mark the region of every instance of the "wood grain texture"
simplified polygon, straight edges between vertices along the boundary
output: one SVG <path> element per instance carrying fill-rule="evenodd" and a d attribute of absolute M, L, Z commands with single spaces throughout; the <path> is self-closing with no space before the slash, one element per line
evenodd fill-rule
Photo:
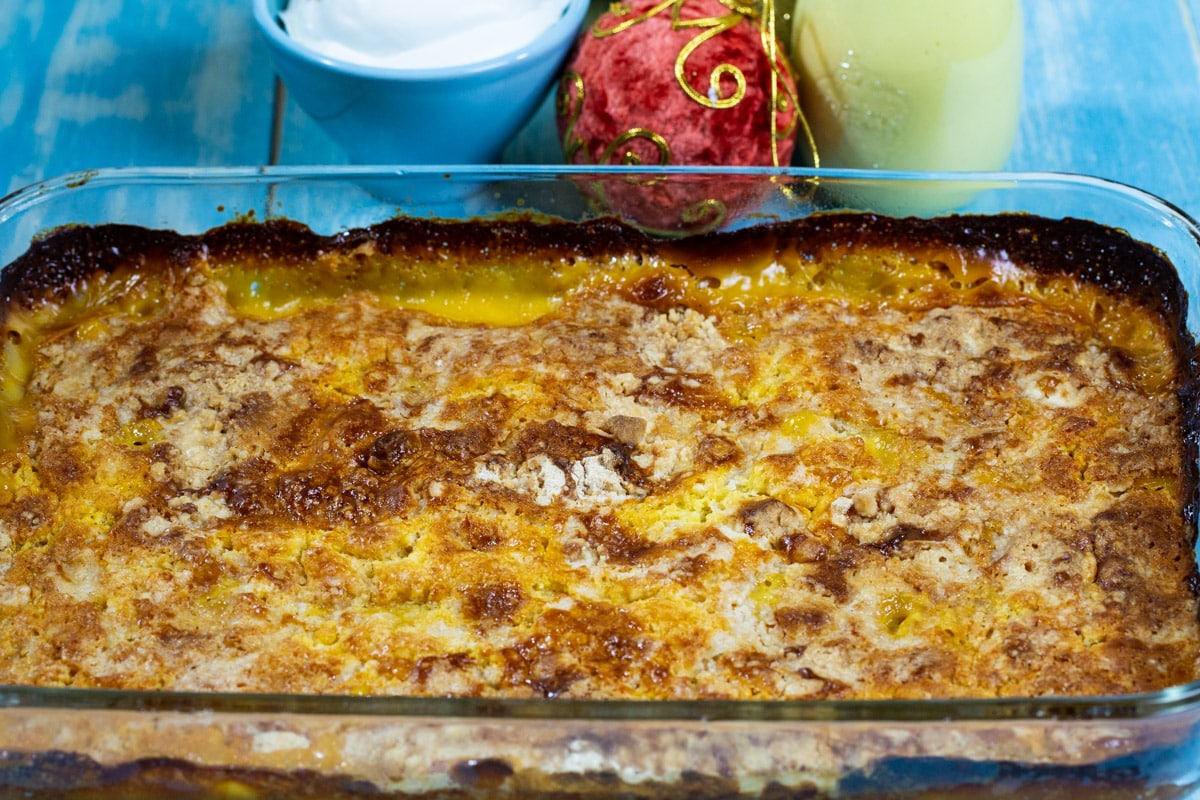
<path fill-rule="evenodd" d="M 1022 117 L 1018 137 L 1009 165 L 1011 169 L 1068 171 L 1094 175 L 1137 186 L 1177 204 L 1194 215 L 1200 214 L 1200 192 L 1194 178 L 1200 159 L 1200 63 L 1197 53 L 1194 10 L 1199 0 L 1026 0 L 1026 51 Z"/>
<path fill-rule="evenodd" d="M 105 166 L 259 164 L 270 162 L 273 75 L 264 44 L 257 37 L 247 0 L 175 0 L 166 4 L 143 0 L 0 0 L 0 159 L 0 192 L 66 172 Z M 1200 76 L 1200 0 L 1025 0 L 1026 50 L 1022 118 L 1008 169 L 1084 173 L 1139 186 L 1200 217 Z M 286 164 L 338 164 L 347 160 L 337 145 L 290 100 L 285 103 L 277 161 Z M 551 104 L 547 101 L 503 154 L 507 163 L 556 163 L 560 160 Z"/>
<path fill-rule="evenodd" d="M 10 190 L 51 176 L 84 169 L 112 166 L 208 165 L 264 162 L 269 148 L 273 73 L 253 27 L 248 3 L 238 0 L 173 0 L 169 4 L 126 0 L 0 0 L 0 69 L 5 76 L 0 99 L 0 189 Z"/>

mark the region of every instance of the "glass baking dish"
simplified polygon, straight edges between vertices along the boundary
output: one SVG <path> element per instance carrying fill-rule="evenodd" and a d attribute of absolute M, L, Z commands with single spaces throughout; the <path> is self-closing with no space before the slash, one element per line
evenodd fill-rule
<path fill-rule="evenodd" d="M 0 687 L 0 797 L 364 797 L 417 794 L 441 797 L 995 797 L 1200 797 L 1200 681 L 1151 694 L 1113 697 L 921 701 L 632 702 L 323 696 L 281 696 Z M 508 168 L 334 168 L 103 170 L 49 180 L 0 199 L 0 263 L 9 264 L 40 234 L 66 224 L 122 223 L 197 233 L 229 221 L 286 216 L 325 234 L 382 221 L 398 214 L 459 218 L 528 213 L 577 220 L 619 212 L 666 235 L 792 218 L 839 208 L 919 215 L 1017 212 L 1088 219 L 1122 229 L 1159 249 L 1173 262 L 1188 293 L 1188 328 L 1200 331 L 1200 228 L 1167 202 L 1128 187 L 1086 177 L 1040 174 L 924 174 L 742 169 Z"/>

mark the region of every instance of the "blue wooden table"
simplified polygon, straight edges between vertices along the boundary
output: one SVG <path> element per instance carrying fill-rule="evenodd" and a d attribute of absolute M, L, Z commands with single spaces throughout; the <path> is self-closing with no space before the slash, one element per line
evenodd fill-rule
<path fill-rule="evenodd" d="M 343 154 L 295 105 L 276 94 L 272 65 L 252 23 L 249 0 L 87 0 L 0 0 L 0 194 L 63 173 L 110 166 L 181 166 L 345 163 Z M 1022 122 L 1008 169 L 1080 172 L 1136 185 L 1200 217 L 1200 35 L 1197 30 L 1200 0 L 1025 0 L 1026 58 Z M 558 159 L 547 104 L 506 150 L 506 162 L 545 163 Z"/>

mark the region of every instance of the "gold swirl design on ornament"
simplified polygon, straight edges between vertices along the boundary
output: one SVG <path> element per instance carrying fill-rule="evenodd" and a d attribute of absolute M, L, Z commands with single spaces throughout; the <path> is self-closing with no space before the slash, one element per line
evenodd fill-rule
<path fill-rule="evenodd" d="M 697 28 L 702 25 L 706 30 L 684 45 L 676 59 L 673 70 L 680 89 L 693 100 L 708 108 L 732 108 L 744 100 L 746 93 L 746 75 L 740 68 L 731 64 L 717 64 L 708 77 L 708 91 L 701 94 L 688 81 L 688 59 L 707 42 L 731 29 L 745 18 L 742 14 L 732 13 L 721 17 L 686 20 L 671 19 L 672 28 Z M 730 96 L 721 97 L 721 78 L 731 77 L 737 87 Z"/>
<path fill-rule="evenodd" d="M 714 230 L 724 222 L 728 215 L 728 206 L 722 201 L 715 198 L 708 198 L 691 205 L 684 209 L 681 218 L 683 222 L 689 226 L 689 230 L 693 233 Z"/>
<path fill-rule="evenodd" d="M 598 163 L 609 163 L 621 148 L 635 140 L 649 141 L 657 151 L 658 157 L 656 165 L 661 166 L 670 164 L 670 150 L 666 139 L 661 135 L 648 129 L 640 127 L 636 127 L 628 130 L 609 143 L 600 156 Z M 624 165 L 640 165 L 644 163 L 639 155 L 631 150 L 626 150 L 620 157 L 620 163 Z"/>
<path fill-rule="evenodd" d="M 662 0 L 641 13 L 605 27 L 603 17 L 592 26 L 591 34 L 597 38 L 609 37 L 623 32 L 671 8 L 671 29 L 698 28 L 702 30 L 685 44 L 676 57 L 672 70 L 677 82 L 690 99 L 709 109 L 727 109 L 737 105 L 747 96 L 748 84 L 744 72 L 734 64 L 720 63 L 711 70 L 707 92 L 700 92 L 687 80 L 687 61 L 701 46 L 731 29 L 745 19 L 757 20 L 762 50 L 769 62 L 770 77 L 769 96 L 772 165 L 780 166 L 778 142 L 797 136 L 797 127 L 801 130 L 814 167 L 820 166 L 815 137 L 801 106 L 794 79 L 790 80 L 791 72 L 786 55 L 780 53 L 775 33 L 775 0 L 760 0 L 761 12 L 752 1 L 718 0 L 730 13 L 688 20 L 681 19 L 681 10 L 687 0 Z M 617 148 L 634 137 L 649 138 L 659 149 L 662 158 L 669 158 L 667 143 L 657 134 L 638 128 L 627 132 L 606 149 L 604 160 L 610 158 Z M 610 14 L 619 18 L 632 12 L 632 5 L 623 1 L 610 4 Z M 571 77 L 575 82 L 576 109 L 581 110 L 584 88 L 580 77 L 572 72 Z M 721 96 L 721 85 L 724 79 L 732 79 L 735 85 L 732 94 Z M 576 140 L 569 143 L 568 159 L 583 147 L 582 141 Z M 578 112 L 568 118 L 568 137 L 579 116 Z M 633 153 L 627 151 L 624 163 L 641 163 Z M 780 126 L 780 117 L 791 116 L 785 125 Z M 560 94 L 560 109 L 567 98 Z"/>
<path fill-rule="evenodd" d="M 681 4 L 683 0 L 664 0 L 641 14 L 622 21 L 610 28 L 602 27 L 603 17 L 592 26 L 591 34 L 597 38 L 604 38 L 624 31 L 660 13 L 667 8 L 676 4 Z M 608 11 L 614 16 L 623 16 L 633 9 L 626 3 L 613 3 Z"/>
<path fill-rule="evenodd" d="M 691 20 L 681 19 L 681 10 L 686 0 L 663 0 L 640 14 L 620 21 L 611 27 L 603 27 L 603 18 L 592 25 L 591 34 L 597 38 L 603 38 L 621 33 L 671 8 L 671 29 L 700 28 L 704 29 L 681 49 L 674 62 L 674 75 L 682 90 L 694 101 L 708 108 L 721 109 L 734 107 L 744 99 L 747 89 L 745 74 L 735 65 L 727 63 L 718 64 L 710 73 L 708 90 L 702 92 L 695 89 L 687 79 L 686 63 L 693 53 L 705 43 L 731 29 L 748 16 L 754 16 L 754 7 L 738 3 L 734 0 L 719 0 L 731 13 L 716 17 L 703 17 Z M 729 96 L 721 97 L 721 81 L 727 77 L 734 78 L 735 90 Z M 630 12 L 630 6 L 624 3 L 614 3 L 609 10 L 616 16 Z"/>
<path fill-rule="evenodd" d="M 569 163 L 574 163 L 576 156 L 583 151 L 585 163 L 588 155 L 585 148 L 585 142 L 575 134 L 575 128 L 583 112 L 586 90 L 584 79 L 577 71 L 569 70 L 563 74 L 555 100 L 556 115 L 566 121 L 562 137 L 564 159 Z M 662 166 L 670 163 L 670 150 L 668 142 L 662 135 L 644 127 L 634 127 L 624 132 L 607 145 L 595 163 L 606 164 L 624 147 L 634 140 L 648 141 L 657 153 L 656 165 Z M 627 165 L 639 165 L 643 163 L 641 156 L 632 150 L 627 150 L 620 155 L 620 163 Z"/>
<path fill-rule="evenodd" d="M 727 63 L 718 64 L 710 74 L 708 91 L 704 93 L 698 92 L 689 82 L 686 75 L 686 63 L 695 51 L 709 41 L 733 28 L 746 17 L 735 11 L 720 17 L 699 18 L 694 20 L 683 20 L 678 17 L 682 2 L 672 8 L 672 29 L 701 28 L 706 29 L 693 38 L 680 50 L 674 65 L 674 74 L 683 91 L 695 102 L 712 109 L 722 109 L 734 107 L 746 97 L 747 81 L 742 70 L 735 65 Z M 733 77 L 736 87 L 731 95 L 721 97 L 721 82 L 724 77 Z"/>
<path fill-rule="evenodd" d="M 568 70 L 562 75 L 555 101 L 556 116 L 567 121 L 562 137 L 564 159 L 569 163 L 573 163 L 575 155 L 584 149 L 585 144 L 581 138 L 575 136 L 574 129 L 582 114 L 585 96 L 585 87 L 582 75 L 573 70 Z"/>
<path fill-rule="evenodd" d="M 762 13 L 760 17 L 760 42 L 771 66 L 770 98 L 772 139 L 771 144 L 773 165 L 779 166 L 778 142 L 795 137 L 797 128 L 802 128 L 813 167 L 819 168 L 820 162 L 814 135 L 801 106 L 795 81 L 792 77 L 787 57 L 778 53 L 778 40 L 775 35 L 775 0 L 762 0 Z M 790 104 L 791 120 L 781 130 L 778 123 L 779 115 L 787 115 Z"/>

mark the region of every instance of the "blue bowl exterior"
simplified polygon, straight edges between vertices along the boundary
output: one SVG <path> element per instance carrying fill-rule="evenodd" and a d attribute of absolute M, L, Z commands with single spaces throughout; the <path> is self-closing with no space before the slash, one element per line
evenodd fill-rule
<path fill-rule="evenodd" d="M 588 6 L 588 0 L 571 0 L 562 18 L 535 43 L 509 55 L 456 68 L 410 70 L 367 67 L 329 58 L 293 41 L 276 21 L 282 0 L 254 0 L 255 17 L 267 44 L 275 69 L 296 102 L 342 147 L 353 163 L 478 164 L 498 161 L 502 150 L 541 104 L 571 50 Z"/>

